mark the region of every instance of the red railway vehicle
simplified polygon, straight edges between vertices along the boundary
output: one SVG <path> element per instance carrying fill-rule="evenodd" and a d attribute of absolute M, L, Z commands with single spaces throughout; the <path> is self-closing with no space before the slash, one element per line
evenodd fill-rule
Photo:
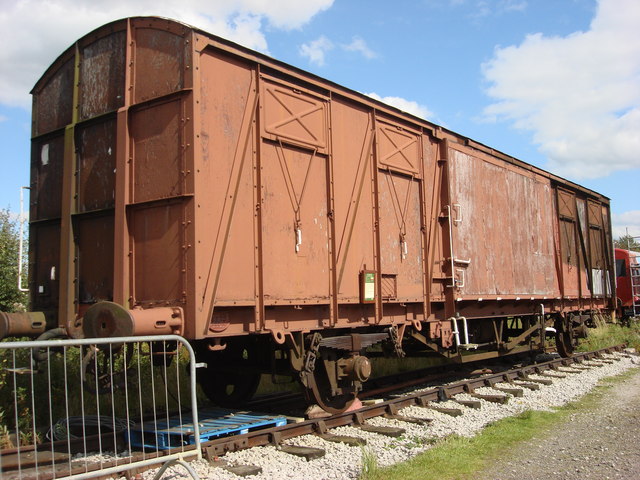
<path fill-rule="evenodd" d="M 634 317 L 640 313 L 640 262 L 638 261 L 640 257 L 640 252 L 636 252 L 628 250 L 615 248 L 616 276 L 616 288 L 618 311 L 618 315 L 623 318 L 630 317 Z"/>
<path fill-rule="evenodd" d="M 331 412 L 347 409 L 372 371 L 368 356 L 385 353 L 393 355 L 441 355 L 460 362 L 543 349 L 547 327 L 556 327 L 559 350 L 567 356 L 590 315 L 615 309 L 609 201 L 606 197 L 443 128 L 321 78 L 192 27 L 162 18 L 131 18 L 110 23 L 81 38 L 51 65 L 33 89 L 32 198 L 30 217 L 30 287 L 32 308 L 45 314 L 49 328 L 58 327 L 75 337 L 179 333 L 191 341 L 208 367 L 200 379 L 205 392 L 219 404 L 232 404 L 251 397 L 262 373 L 291 374 L 299 379 L 312 399 Z M 28 333 L 36 314 L 9 318 L 8 334 Z"/>

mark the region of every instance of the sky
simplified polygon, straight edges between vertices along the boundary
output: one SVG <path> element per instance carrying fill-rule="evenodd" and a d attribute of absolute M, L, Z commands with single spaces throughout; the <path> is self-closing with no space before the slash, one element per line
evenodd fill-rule
<path fill-rule="evenodd" d="M 640 235 L 640 0 L 371 0 L 145 0 L 0 0 L 0 129 L 0 207 L 19 212 L 19 187 L 29 185 L 31 88 L 55 58 L 80 37 L 103 24 L 126 16 L 155 15 L 177 19 L 401 108 L 496 149 L 592 189 L 610 197 L 615 237 L 626 234 Z"/>

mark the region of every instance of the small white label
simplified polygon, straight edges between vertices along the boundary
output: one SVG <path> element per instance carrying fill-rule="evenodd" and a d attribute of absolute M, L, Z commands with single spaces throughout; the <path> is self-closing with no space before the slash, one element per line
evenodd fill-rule
<path fill-rule="evenodd" d="M 365 283 L 365 300 L 370 301 L 376 300 L 375 299 L 375 284 L 373 283 Z"/>
<path fill-rule="evenodd" d="M 41 149 L 41 162 L 43 166 L 44 166 L 48 165 L 49 161 L 49 144 L 44 144 Z"/>
<path fill-rule="evenodd" d="M 375 274 L 370 272 L 364 273 L 364 301 L 370 302 L 375 300 Z"/>

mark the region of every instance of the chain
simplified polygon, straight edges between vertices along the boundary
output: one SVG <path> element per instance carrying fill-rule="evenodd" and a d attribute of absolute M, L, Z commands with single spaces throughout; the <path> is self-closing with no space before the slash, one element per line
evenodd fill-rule
<path fill-rule="evenodd" d="M 312 335 L 309 347 L 305 355 L 304 367 L 302 373 L 313 373 L 315 369 L 315 364 L 318 354 L 319 348 L 322 338 L 321 333 L 316 332 Z"/>
<path fill-rule="evenodd" d="M 399 337 L 398 328 L 396 324 L 388 328 L 389 335 L 389 339 L 393 346 L 395 354 L 398 358 L 402 358 L 406 356 L 406 354 L 403 349 L 401 341 Z"/>

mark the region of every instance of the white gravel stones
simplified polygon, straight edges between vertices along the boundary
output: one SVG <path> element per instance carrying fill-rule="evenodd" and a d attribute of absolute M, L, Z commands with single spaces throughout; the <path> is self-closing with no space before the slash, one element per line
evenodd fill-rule
<path fill-rule="evenodd" d="M 407 433 L 396 439 L 373 433 L 365 432 L 354 427 L 342 427 L 334 429 L 330 433 L 365 438 L 368 444 L 364 447 L 351 447 L 344 444 L 327 442 L 316 436 L 305 436 L 290 440 L 285 443 L 326 449 L 326 454 L 323 458 L 310 461 L 284 453 L 272 446 L 254 448 L 225 455 L 224 459 L 231 464 L 248 464 L 262 467 L 262 474 L 250 477 L 255 480 L 263 480 L 276 478 L 297 480 L 322 479 L 356 479 L 361 471 L 363 452 L 367 452 L 376 457 L 378 465 L 385 466 L 404 461 L 429 448 L 435 439 L 451 435 L 472 436 L 488 424 L 504 417 L 516 415 L 528 410 L 549 410 L 574 400 L 588 392 L 603 378 L 619 374 L 632 367 L 640 364 L 640 358 L 619 354 L 611 354 L 604 357 L 619 360 L 614 363 L 587 362 L 593 367 L 588 370 L 557 372 L 549 372 L 553 375 L 565 375 L 564 379 L 543 375 L 529 375 L 535 379 L 553 379 L 553 385 L 540 385 L 540 390 L 531 390 L 524 388 L 522 397 L 510 397 L 506 406 L 480 399 L 481 409 L 475 409 L 464 407 L 454 401 L 440 402 L 437 406 L 462 409 L 463 416 L 454 417 L 426 408 L 414 406 L 403 409 L 401 415 L 431 419 L 430 424 L 422 425 L 381 418 L 366 420 L 370 425 L 398 427 L 405 429 Z M 241 478 L 220 468 L 213 468 L 205 461 L 191 463 L 202 479 L 210 478 L 235 480 Z M 184 469 L 178 467 L 166 473 L 163 478 L 188 478 Z M 478 388 L 475 392 L 494 395 L 503 393 L 488 387 Z M 461 400 L 477 400 L 466 393 L 455 396 Z M 144 474 L 145 479 L 152 479 L 155 471 L 149 471 Z M 496 386 L 514 388 L 514 384 L 496 384 Z"/>

